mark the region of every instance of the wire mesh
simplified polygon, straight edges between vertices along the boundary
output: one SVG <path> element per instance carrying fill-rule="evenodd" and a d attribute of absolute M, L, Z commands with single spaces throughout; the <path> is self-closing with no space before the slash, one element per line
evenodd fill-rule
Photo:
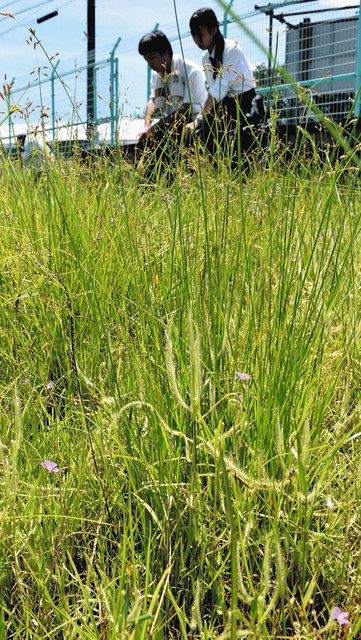
<path fill-rule="evenodd" d="M 223 33 L 229 38 L 237 40 L 253 66 L 259 89 L 264 95 L 269 109 L 274 108 L 278 118 L 294 123 L 316 118 L 309 106 L 299 98 L 290 83 L 290 78 L 306 88 L 309 99 L 325 113 L 338 121 L 344 121 L 354 110 L 358 86 L 361 81 L 361 40 L 359 28 L 359 5 L 352 1 L 348 4 L 339 0 L 290 0 L 262 6 L 255 5 L 251 10 L 245 0 L 234 1 L 232 8 L 240 23 L 230 14 L 218 15 Z M 93 83 L 92 95 L 87 95 L 89 87 L 88 69 L 85 59 L 68 67 L 56 61 L 33 72 L 31 82 L 23 85 L 18 81 L 6 98 L 10 116 L 7 123 L 8 136 L 4 136 L 2 126 L 2 140 L 12 143 L 16 135 L 31 125 L 44 131 L 48 139 L 86 138 L 90 124 L 98 137 L 114 144 L 120 118 L 127 111 L 126 96 L 129 89 L 124 86 L 118 72 L 123 56 L 136 52 L 139 37 L 122 38 L 118 51 L 120 65 L 114 55 L 119 39 L 109 57 L 92 65 Z M 188 29 L 188 20 L 180 24 L 179 31 L 166 29 L 174 51 L 201 64 L 202 52 L 195 45 Z M 94 117 L 91 123 L 87 122 L 90 100 Z"/>
<path fill-rule="evenodd" d="M 116 80 L 111 72 L 111 57 L 90 65 L 76 65 L 71 68 L 61 68 L 61 63 L 54 61 L 53 66 L 39 68 L 32 76 L 31 81 L 24 85 L 11 87 L 7 102 L 9 111 L 8 126 L 8 136 L 2 136 L 3 143 L 13 144 L 17 135 L 38 130 L 49 140 L 87 139 L 90 129 L 95 139 L 106 138 L 109 134 L 112 115 L 110 106 Z M 89 85 L 88 70 L 93 75 L 93 82 Z M 89 123 L 89 111 L 95 115 Z"/>
<path fill-rule="evenodd" d="M 219 16 L 222 31 L 228 38 L 237 40 L 253 67 L 259 90 L 267 97 L 268 105 L 277 109 L 278 117 L 293 122 L 306 120 L 315 117 L 309 107 L 296 96 L 295 91 L 289 87 L 290 79 L 306 87 L 310 100 L 326 114 L 338 120 L 344 120 L 354 109 L 357 55 L 361 55 L 358 51 L 357 34 L 359 19 L 359 5 L 355 2 L 345 3 L 338 0 L 287 0 L 283 2 L 255 5 L 252 11 L 244 11 L 247 5 L 244 1 L 233 3 L 233 11 L 240 20 L 241 24 L 226 14 Z M 203 54 L 195 45 L 189 31 L 184 31 L 181 35 L 182 48 L 178 33 L 170 36 L 173 49 L 200 63 Z"/>

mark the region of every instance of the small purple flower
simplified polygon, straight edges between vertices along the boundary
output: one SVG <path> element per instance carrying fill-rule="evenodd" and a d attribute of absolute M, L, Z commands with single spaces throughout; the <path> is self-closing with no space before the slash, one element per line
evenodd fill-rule
<path fill-rule="evenodd" d="M 252 378 L 253 377 L 249 374 L 237 371 L 235 373 L 238 378 L 244 381 L 250 381 Z"/>
<path fill-rule="evenodd" d="M 331 498 L 329 497 L 327 497 L 326 501 L 326 505 L 328 509 L 332 510 L 334 508 L 334 504 Z"/>
<path fill-rule="evenodd" d="M 23 383 L 26 385 L 30 384 L 29 383 L 29 379 L 27 378 L 25 379 L 24 379 Z"/>
<path fill-rule="evenodd" d="M 348 612 L 344 611 L 343 611 L 338 607 L 334 607 L 331 612 L 331 617 L 337 621 L 341 626 L 346 625 L 350 625 L 350 621 L 348 620 L 349 614 Z"/>
<path fill-rule="evenodd" d="M 59 471 L 57 464 L 51 460 L 45 459 L 41 464 L 42 467 L 46 470 L 51 473 L 58 473 Z"/>
<path fill-rule="evenodd" d="M 51 390 L 55 385 L 55 383 L 54 382 L 50 380 L 47 384 L 46 387 L 46 389 Z"/>

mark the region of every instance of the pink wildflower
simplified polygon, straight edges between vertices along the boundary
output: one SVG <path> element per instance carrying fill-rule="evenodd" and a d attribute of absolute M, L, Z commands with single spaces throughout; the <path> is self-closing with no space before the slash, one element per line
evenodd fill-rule
<path fill-rule="evenodd" d="M 42 467 L 46 470 L 51 473 L 58 473 L 59 471 L 57 464 L 55 462 L 45 459 L 41 464 Z"/>
<path fill-rule="evenodd" d="M 253 377 L 249 374 L 242 372 L 236 371 L 235 373 L 238 378 L 244 381 L 250 381 L 252 378 Z"/>
<path fill-rule="evenodd" d="M 342 610 L 338 607 L 334 607 L 331 612 L 331 617 L 337 621 L 341 626 L 346 625 L 350 625 L 350 621 L 348 620 L 349 614 L 348 612 Z"/>

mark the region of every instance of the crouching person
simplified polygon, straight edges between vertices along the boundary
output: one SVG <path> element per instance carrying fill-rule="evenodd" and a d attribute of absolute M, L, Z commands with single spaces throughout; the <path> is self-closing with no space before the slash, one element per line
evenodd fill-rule
<path fill-rule="evenodd" d="M 40 176 L 42 172 L 46 169 L 46 165 L 54 160 L 54 157 L 45 142 L 40 142 L 37 138 L 35 134 L 21 134 L 17 136 L 17 146 L 23 166 L 34 173 L 35 176 Z"/>
<path fill-rule="evenodd" d="M 207 97 L 205 85 L 205 78 L 202 68 L 191 60 L 184 59 L 180 54 L 173 54 L 172 46 L 165 34 L 160 30 L 145 34 L 139 43 L 138 50 L 152 70 L 150 95 L 145 114 L 145 124 L 136 149 L 138 158 L 146 152 L 146 160 L 148 168 L 148 176 L 155 177 L 160 168 L 173 169 L 179 156 L 179 150 L 184 140 L 185 126 L 193 121 L 200 113 Z"/>
<path fill-rule="evenodd" d="M 265 114 L 263 98 L 255 92 L 256 83 L 251 66 L 239 45 L 236 41 L 225 39 L 220 31 L 218 20 L 213 10 L 209 8 L 203 8 L 196 11 L 190 19 L 190 31 L 197 46 L 205 52 L 202 60 L 205 73 L 208 92 L 206 101 L 201 112 L 197 117 L 195 123 L 188 124 L 188 130 L 198 130 L 210 154 L 214 157 L 218 149 L 230 154 L 232 166 L 237 168 L 239 161 L 239 151 L 243 154 L 250 150 L 254 142 L 255 135 L 252 127 L 259 125 L 263 122 Z"/>

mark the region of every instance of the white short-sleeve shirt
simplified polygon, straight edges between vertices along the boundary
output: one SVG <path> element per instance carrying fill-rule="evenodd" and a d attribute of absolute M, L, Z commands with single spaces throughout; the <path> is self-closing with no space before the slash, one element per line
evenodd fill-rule
<path fill-rule="evenodd" d="M 202 67 L 190 60 L 185 59 L 179 54 L 173 54 L 170 74 L 165 78 L 153 71 L 151 77 L 151 83 L 150 98 L 155 100 L 156 113 L 162 116 L 168 115 L 174 112 L 183 105 L 192 104 L 193 113 L 196 115 L 201 111 L 207 96 L 205 81 L 205 76 Z"/>
<path fill-rule="evenodd" d="M 41 142 L 33 135 L 28 135 L 27 133 L 25 140 L 23 151 L 21 152 L 21 156 L 23 161 L 23 165 L 27 167 L 38 170 L 44 167 L 46 163 L 54 159 L 53 156 L 45 142 L 46 141 Z"/>
<path fill-rule="evenodd" d="M 242 50 L 236 41 L 225 39 L 225 44 L 221 68 L 213 79 L 213 69 L 210 60 L 210 55 L 214 56 L 214 50 L 211 55 L 207 50 L 202 59 L 204 69 L 206 77 L 206 82 L 209 93 L 218 102 L 224 99 L 226 96 L 231 97 L 248 91 L 256 87 L 256 82 L 253 74 L 252 67 Z"/>

